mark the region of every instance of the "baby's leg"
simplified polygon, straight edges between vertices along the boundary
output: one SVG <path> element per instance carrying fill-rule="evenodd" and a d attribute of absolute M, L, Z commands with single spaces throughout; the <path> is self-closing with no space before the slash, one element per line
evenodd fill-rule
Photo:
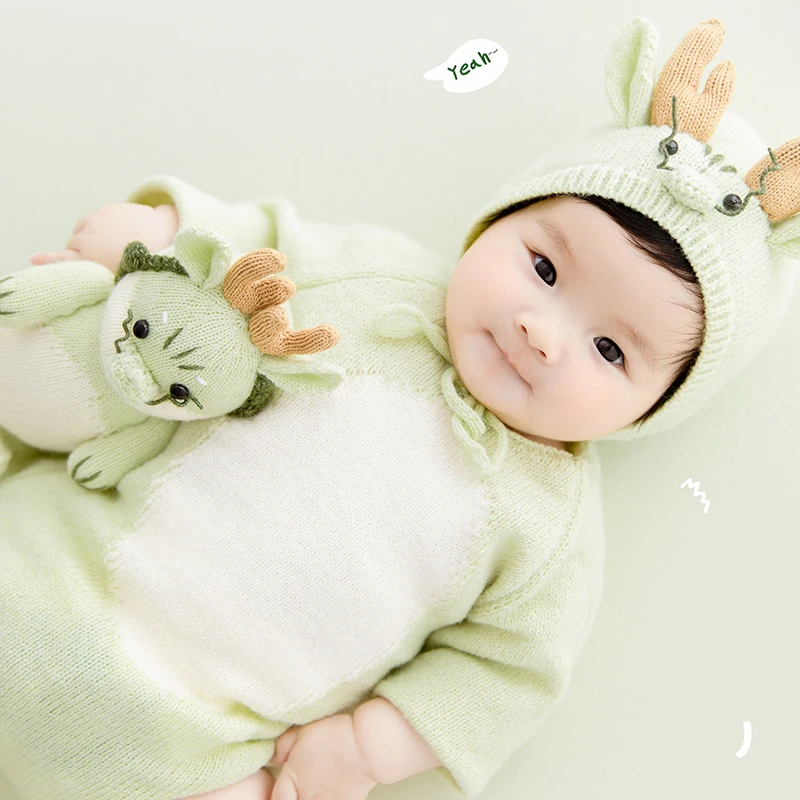
<path fill-rule="evenodd" d="M 275 782 L 275 778 L 263 767 L 256 773 L 234 784 L 224 788 L 183 799 L 185 800 L 270 800 Z"/>

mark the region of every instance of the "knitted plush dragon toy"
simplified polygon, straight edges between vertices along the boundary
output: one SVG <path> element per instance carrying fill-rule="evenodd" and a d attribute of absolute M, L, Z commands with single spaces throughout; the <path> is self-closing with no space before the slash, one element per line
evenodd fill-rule
<path fill-rule="evenodd" d="M 0 278 L 0 346 L 4 363 L 20 366 L 0 373 L 0 426 L 25 443 L 44 450 L 70 453 L 66 466 L 73 479 L 88 490 L 113 489 L 125 474 L 163 452 L 180 423 L 225 415 L 249 418 L 263 409 L 279 389 L 297 394 L 330 391 L 344 376 L 336 365 L 305 356 L 333 347 L 339 340 L 337 329 L 327 324 L 295 332 L 282 305 L 297 289 L 290 279 L 273 274 L 286 268 L 286 256 L 271 247 L 253 251 L 236 258 L 228 242 L 209 231 L 191 227 L 175 235 L 173 256 L 151 254 L 140 241 L 128 243 L 116 275 L 96 262 L 79 261 L 28 268 Z M 9 459 L 0 457 L 0 474 Z"/>

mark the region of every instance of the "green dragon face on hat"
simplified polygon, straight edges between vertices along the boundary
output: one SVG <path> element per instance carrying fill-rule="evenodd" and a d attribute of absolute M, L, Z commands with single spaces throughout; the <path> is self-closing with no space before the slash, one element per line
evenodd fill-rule
<path fill-rule="evenodd" d="M 723 153 L 712 154 L 711 139 L 728 105 L 735 86 L 735 68 L 729 60 L 712 69 L 701 94 L 699 88 L 702 73 L 719 50 L 726 31 L 720 20 L 711 19 L 691 29 L 666 63 L 653 90 L 654 60 L 658 38 L 654 27 L 647 20 L 635 19 L 628 23 L 619 34 L 608 57 L 606 90 L 611 107 L 622 128 L 670 125 L 671 131 L 658 141 L 659 163 L 655 165 L 662 184 L 684 205 L 701 212 L 713 209 L 722 214 L 736 216 L 745 210 L 751 198 L 758 197 L 762 209 L 772 224 L 780 222 L 800 213 L 800 138 L 789 141 L 754 164 L 743 178 L 733 180 L 738 168 L 726 162 Z M 776 226 L 770 235 L 776 245 L 797 237 L 788 234 L 788 226 Z M 800 248 L 800 242 L 795 242 L 791 249 Z"/>

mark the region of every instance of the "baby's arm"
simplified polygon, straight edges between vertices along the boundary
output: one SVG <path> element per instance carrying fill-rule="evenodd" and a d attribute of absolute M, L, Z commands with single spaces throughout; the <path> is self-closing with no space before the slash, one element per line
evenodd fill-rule
<path fill-rule="evenodd" d="M 30 263 L 39 264 L 81 259 L 96 261 L 116 272 L 126 245 L 132 241 L 141 241 L 151 253 L 157 253 L 171 245 L 177 232 L 193 227 L 211 230 L 229 241 L 234 250 L 243 252 L 276 245 L 276 224 L 271 213 L 269 200 L 234 203 L 225 203 L 185 182 L 170 176 L 156 176 L 143 181 L 130 192 L 126 202 L 104 206 L 79 220 L 65 249 L 59 252 L 33 253 Z"/>
<path fill-rule="evenodd" d="M 102 264 L 113 272 L 117 270 L 125 248 L 130 241 L 141 241 L 151 253 L 156 253 L 171 245 L 178 229 L 178 217 L 176 207 L 166 204 L 154 208 L 146 205 L 133 203 L 115 203 L 100 208 L 78 221 L 64 250 L 55 252 L 37 252 L 30 256 L 31 263 L 37 265 L 74 260 L 89 260 Z"/>

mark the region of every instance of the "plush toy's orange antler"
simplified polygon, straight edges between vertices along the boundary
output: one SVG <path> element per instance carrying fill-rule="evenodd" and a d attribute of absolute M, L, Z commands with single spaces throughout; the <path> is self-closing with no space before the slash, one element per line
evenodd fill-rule
<path fill-rule="evenodd" d="M 735 82 L 735 70 L 730 60 L 720 64 L 709 74 L 703 94 L 698 94 L 699 84 L 703 72 L 719 49 L 725 36 L 725 28 L 720 20 L 713 18 L 690 29 L 665 65 L 659 77 L 652 99 L 650 124 L 655 126 L 666 125 L 672 126 L 672 96 L 676 95 L 678 129 L 690 134 L 699 141 L 707 142 L 713 133 L 733 93 Z"/>
<path fill-rule="evenodd" d="M 774 160 L 772 150 L 749 170 L 744 180 L 751 188 L 753 195 L 758 195 L 760 204 L 771 222 L 781 221 L 800 212 L 800 137 L 785 143 L 774 151 Z"/>
<path fill-rule="evenodd" d="M 280 306 L 296 292 L 295 284 L 287 278 L 273 275 L 286 267 L 286 257 L 271 247 L 248 252 L 239 258 L 230 268 L 223 282 L 222 291 L 231 306 L 244 313 L 252 314 L 249 323 L 250 339 L 263 353 L 271 355 L 309 354 L 328 349 L 339 341 L 339 333 L 333 326 L 325 324 L 314 328 L 295 331 L 289 330 L 287 314 Z"/>

